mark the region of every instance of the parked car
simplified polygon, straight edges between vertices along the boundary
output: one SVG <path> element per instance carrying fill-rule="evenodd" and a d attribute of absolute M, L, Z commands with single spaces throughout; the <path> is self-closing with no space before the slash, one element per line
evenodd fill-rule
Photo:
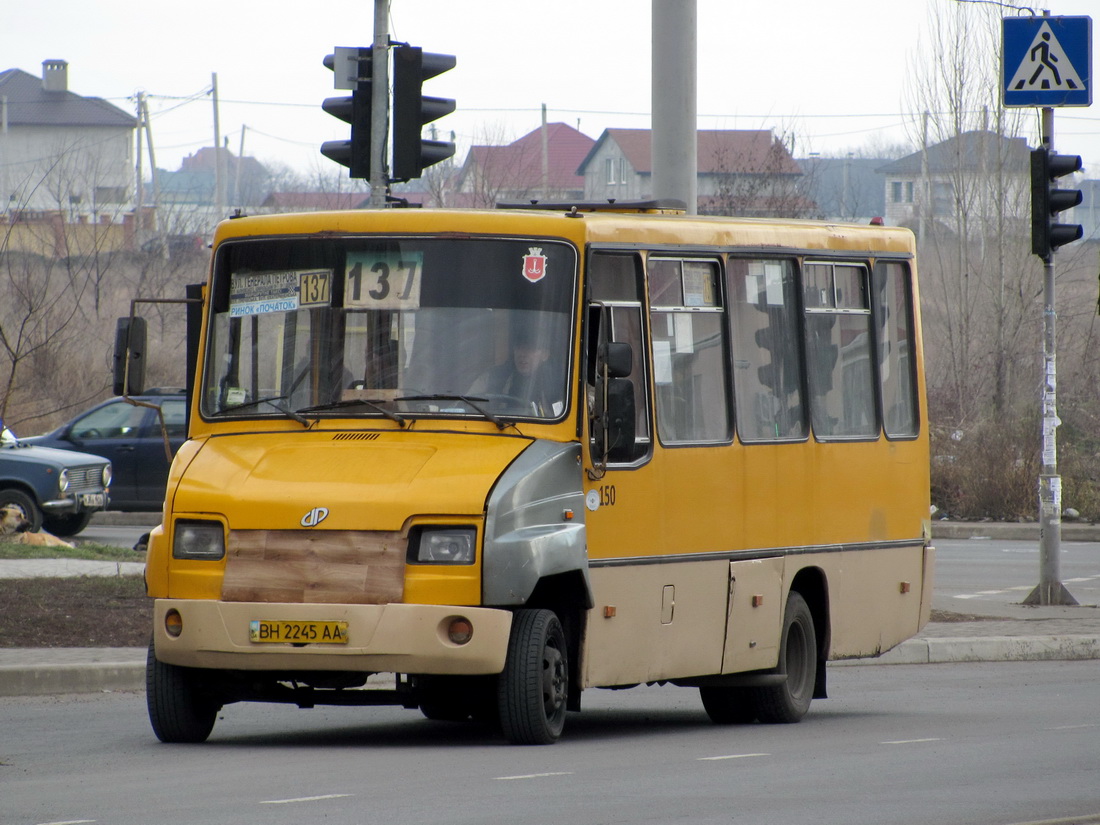
<path fill-rule="evenodd" d="M 95 512 L 103 509 L 108 505 L 112 470 L 110 462 L 96 455 L 29 445 L 13 439 L 0 439 L 0 507 L 13 507 L 19 510 L 34 532 L 42 528 L 58 536 L 72 536 L 84 529 Z"/>
<path fill-rule="evenodd" d="M 162 509 L 170 461 L 165 452 L 164 440 L 157 411 L 150 407 L 130 404 L 121 397 L 115 397 L 96 405 L 49 433 L 21 439 L 22 443 L 65 450 L 75 450 L 104 457 L 112 463 L 114 475 L 108 509 L 130 511 L 158 511 Z M 185 439 L 186 399 L 184 389 L 156 388 L 134 399 L 161 407 L 173 457 Z"/>

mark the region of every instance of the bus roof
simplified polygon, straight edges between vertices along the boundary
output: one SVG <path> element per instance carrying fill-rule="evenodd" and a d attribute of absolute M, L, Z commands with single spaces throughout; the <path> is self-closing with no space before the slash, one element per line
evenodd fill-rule
<path fill-rule="evenodd" d="M 583 211 L 578 209 L 523 208 L 488 210 L 456 209 L 409 209 L 353 210 L 237 217 L 220 223 L 215 233 L 215 246 L 227 240 L 246 237 L 350 235 L 484 235 L 563 238 L 582 246 L 712 248 L 741 248 L 764 250 L 860 252 L 913 255 L 916 242 L 911 231 L 904 228 L 822 221 L 673 214 L 663 209 L 658 212 Z"/>

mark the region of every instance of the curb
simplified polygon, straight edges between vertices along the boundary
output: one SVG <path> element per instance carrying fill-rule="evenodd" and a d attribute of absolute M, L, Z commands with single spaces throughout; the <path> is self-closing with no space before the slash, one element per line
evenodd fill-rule
<path fill-rule="evenodd" d="M 879 657 L 852 660 L 834 663 L 841 665 L 858 665 L 879 664 L 884 665 L 986 662 L 1041 661 L 1067 661 L 1100 659 L 1100 635 L 1062 635 L 1058 636 L 1027 636 L 918 638 L 910 639 Z"/>
<path fill-rule="evenodd" d="M 100 662 L 93 664 L 41 664 L 24 667 L 20 666 L 0 666 L 0 697 L 31 696 L 145 690 L 145 662 Z"/>

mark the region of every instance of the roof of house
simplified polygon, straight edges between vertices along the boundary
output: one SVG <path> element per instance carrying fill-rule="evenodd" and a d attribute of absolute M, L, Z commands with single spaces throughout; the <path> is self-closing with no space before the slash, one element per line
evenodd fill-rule
<path fill-rule="evenodd" d="M 64 126 L 136 128 L 136 118 L 101 98 L 81 96 L 69 91 L 48 91 L 44 88 L 42 79 L 19 69 L 15 68 L 0 72 L 0 96 L 7 99 L 7 122 L 10 127 L 29 126 Z"/>
<path fill-rule="evenodd" d="M 897 176 L 913 176 L 921 174 L 924 156 L 927 155 L 928 170 L 933 173 L 946 170 L 979 170 L 988 167 L 1000 157 L 1013 168 L 1024 170 L 1029 169 L 1030 150 L 1025 138 L 1009 138 L 990 131 L 973 131 L 964 133 L 928 147 L 926 151 L 918 151 L 876 169 L 880 173 Z"/>
<path fill-rule="evenodd" d="M 261 207 L 271 207 L 290 210 L 336 210 L 360 208 L 369 202 L 369 195 L 362 192 L 271 192 L 263 202 Z"/>
<path fill-rule="evenodd" d="M 463 166 L 459 181 L 475 167 L 491 186 L 512 188 L 537 187 L 542 185 L 543 176 L 542 153 L 542 131 L 541 127 L 504 146 L 475 145 L 471 147 Z M 592 138 L 563 123 L 552 123 L 546 125 L 548 185 L 555 189 L 583 189 L 583 175 L 578 173 L 578 166 L 595 142 Z"/>
<path fill-rule="evenodd" d="M 781 142 L 776 140 L 770 130 L 698 130 L 697 135 L 697 167 L 700 174 L 738 173 L 743 174 L 778 174 L 801 175 L 802 171 Z M 647 129 L 626 129 L 615 128 L 605 130 L 583 159 L 577 172 L 582 175 L 586 166 L 606 142 L 614 141 L 636 173 L 652 174 L 652 131 Z"/>

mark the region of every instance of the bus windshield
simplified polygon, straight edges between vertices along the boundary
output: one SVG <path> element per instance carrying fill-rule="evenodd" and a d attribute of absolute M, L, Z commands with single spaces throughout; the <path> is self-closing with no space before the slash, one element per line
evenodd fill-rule
<path fill-rule="evenodd" d="M 200 410 L 206 418 L 289 416 L 304 422 L 329 415 L 383 417 L 402 423 L 407 417 L 428 416 L 486 418 L 499 424 L 516 419 L 554 420 L 563 417 L 570 401 L 568 376 L 576 295 L 577 255 L 572 245 L 547 239 L 427 238 L 354 238 L 262 239 L 223 244 L 215 266 Z"/>

